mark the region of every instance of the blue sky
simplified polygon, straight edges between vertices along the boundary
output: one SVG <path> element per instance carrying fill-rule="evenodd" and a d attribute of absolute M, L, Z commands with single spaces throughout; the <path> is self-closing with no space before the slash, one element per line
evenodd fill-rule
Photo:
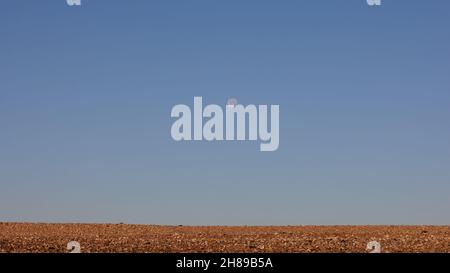
<path fill-rule="evenodd" d="M 320 1 L 226 0 L 166 1 L 82 0 L 82 7 L 68 7 L 64 1 L 11 1 L 3 1 L 0 13 L 0 221 L 79 222 L 114 222 L 199 225 L 394 224 L 450 224 L 450 129 L 448 120 L 450 112 L 450 1 L 384 1 L 381 7 L 369 7 L 364 0 Z M 172 105 L 181 104 L 192 105 L 194 96 L 202 96 L 205 103 L 225 104 L 229 98 L 237 98 L 241 104 L 280 104 L 280 146 L 277 152 L 261 153 L 257 142 L 174 142 L 170 135 Z"/>

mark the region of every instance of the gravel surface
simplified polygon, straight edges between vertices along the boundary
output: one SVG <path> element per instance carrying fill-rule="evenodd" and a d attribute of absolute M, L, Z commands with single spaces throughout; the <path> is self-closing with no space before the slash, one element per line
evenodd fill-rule
<path fill-rule="evenodd" d="M 76 241 L 80 243 L 82 252 L 154 252 L 158 253 L 175 252 L 248 252 L 367 252 L 366 247 L 370 241 L 378 241 L 381 245 L 381 252 L 445 252 L 450 253 L 450 226 L 284 226 L 280 227 L 276 226 L 261 227 L 257 226 L 226 227 L 222 226 L 167 226 L 145 225 L 111 224 L 39 224 L 17 223 L 0 223 L 0 252 L 69 252 L 66 245 L 71 241 Z"/>

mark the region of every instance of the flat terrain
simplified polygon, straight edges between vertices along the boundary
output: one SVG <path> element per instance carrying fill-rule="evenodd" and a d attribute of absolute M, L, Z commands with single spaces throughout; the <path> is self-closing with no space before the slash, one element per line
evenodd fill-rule
<path fill-rule="evenodd" d="M 450 226 L 311 226 L 229 227 L 219 226 L 215 227 L 137 225 L 119 224 L 39 224 L 17 223 L 0 223 L 0 252 L 67 252 L 67 245 L 69 241 L 79 241 L 82 252 L 235 252 L 366 252 L 367 243 L 371 241 L 378 241 L 381 245 L 381 252 L 450 252 Z"/>

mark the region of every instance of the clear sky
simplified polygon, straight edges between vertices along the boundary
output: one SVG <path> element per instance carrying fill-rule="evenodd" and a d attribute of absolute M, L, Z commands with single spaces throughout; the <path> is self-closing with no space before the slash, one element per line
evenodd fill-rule
<path fill-rule="evenodd" d="M 82 7 L 68 7 L 64 0 L 42 1 L 9 0 L 1 2 L 0 15 L 0 221 L 79 222 L 113 222 L 198 225 L 395 224 L 450 224 L 450 0 L 383 0 L 381 7 L 369 7 L 364 0 L 296 0 L 138 1 L 110 0 L 106 1 L 82 0 Z M 243 104 L 280 104 L 280 146 L 277 152 L 259 152 L 259 142 L 174 142 L 170 134 L 172 105 L 181 104 L 192 105 L 194 96 L 203 96 L 204 103 L 224 104 L 231 97 Z"/>

